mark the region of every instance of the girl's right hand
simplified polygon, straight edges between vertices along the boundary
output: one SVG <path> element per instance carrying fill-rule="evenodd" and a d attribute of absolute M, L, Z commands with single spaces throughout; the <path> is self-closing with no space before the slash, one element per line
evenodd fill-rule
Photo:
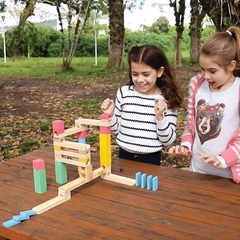
<path fill-rule="evenodd" d="M 105 113 L 107 113 L 113 115 L 115 105 L 113 100 L 112 100 L 108 98 L 106 99 L 105 99 L 101 105 L 101 110 Z"/>
<path fill-rule="evenodd" d="M 176 145 L 176 146 L 171 147 L 168 152 L 169 154 L 181 157 L 190 157 L 192 153 L 191 150 L 190 151 L 187 147 L 183 146 Z"/>

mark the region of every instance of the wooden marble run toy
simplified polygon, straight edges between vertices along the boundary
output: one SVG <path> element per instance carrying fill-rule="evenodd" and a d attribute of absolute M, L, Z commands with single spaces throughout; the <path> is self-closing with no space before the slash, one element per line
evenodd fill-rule
<path fill-rule="evenodd" d="M 64 121 L 58 120 L 52 122 L 54 136 L 53 140 L 55 159 L 55 166 L 56 182 L 62 184 L 66 183 L 58 188 L 58 196 L 57 196 L 31 209 L 38 214 L 40 214 L 67 201 L 71 198 L 71 191 L 86 183 L 91 181 L 97 177 L 130 186 L 135 186 L 135 179 L 128 178 L 111 173 L 111 126 L 110 128 L 111 115 L 107 114 L 101 114 L 101 120 L 88 119 L 80 118 L 76 119 L 74 127 L 64 130 Z M 100 167 L 94 170 L 92 168 L 91 160 L 90 145 L 86 143 L 87 127 L 89 125 L 100 127 Z M 67 183 L 67 170 L 66 164 L 74 165 L 78 167 L 79 178 Z M 66 141 L 65 137 L 76 133 L 77 138 L 77 142 Z"/>

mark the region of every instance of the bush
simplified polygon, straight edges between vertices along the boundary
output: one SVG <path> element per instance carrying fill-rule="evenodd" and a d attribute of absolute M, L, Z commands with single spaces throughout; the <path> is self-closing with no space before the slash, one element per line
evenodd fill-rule
<path fill-rule="evenodd" d="M 35 27 L 30 24 L 31 30 L 29 30 L 23 45 L 24 52 L 27 56 L 29 48 L 30 48 L 31 56 L 36 57 L 62 57 L 62 36 L 60 32 L 55 30 L 50 27 L 37 25 Z M 153 44 L 162 48 L 166 54 L 174 52 L 174 40 L 176 37 L 176 27 L 169 27 L 168 32 L 153 33 L 153 32 L 141 30 L 132 32 L 131 30 L 125 29 L 125 52 L 126 54 L 133 45 Z M 74 57 L 95 57 L 95 38 L 93 34 L 81 34 L 79 42 L 77 45 Z M 97 52 L 98 56 L 108 56 L 109 52 L 109 35 L 100 35 L 97 40 Z M 12 58 L 14 46 L 16 42 L 16 38 L 18 35 L 16 29 L 12 29 L 6 33 L 6 38 L 7 56 Z M 190 42 L 189 31 L 186 27 L 183 33 L 182 44 L 182 50 L 187 53 L 189 50 Z M 214 27 L 208 27 L 203 30 L 202 34 L 201 43 L 216 30 Z M 3 43 L 1 38 L 0 41 L 0 54 L 3 55 Z M 65 38 L 67 44 L 67 35 Z"/>

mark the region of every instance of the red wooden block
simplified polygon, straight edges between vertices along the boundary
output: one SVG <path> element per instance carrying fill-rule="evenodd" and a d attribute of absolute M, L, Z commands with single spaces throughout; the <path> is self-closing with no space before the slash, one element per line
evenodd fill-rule
<path fill-rule="evenodd" d="M 78 138 L 86 138 L 87 136 L 87 130 L 83 130 L 83 131 L 77 133 L 76 136 Z"/>

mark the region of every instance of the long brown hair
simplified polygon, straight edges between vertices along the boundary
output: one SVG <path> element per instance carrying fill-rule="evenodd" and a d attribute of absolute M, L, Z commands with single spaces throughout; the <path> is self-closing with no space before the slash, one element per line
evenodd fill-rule
<path fill-rule="evenodd" d="M 168 102 L 168 107 L 171 109 L 176 109 L 181 106 L 182 102 L 182 97 L 179 92 L 175 79 L 174 73 L 162 49 L 154 45 L 147 44 L 142 46 L 133 46 L 130 50 L 128 54 L 129 74 L 129 78 L 130 80 L 128 84 L 133 85 L 131 70 L 131 62 L 139 63 L 143 63 L 149 66 L 157 71 L 160 67 L 164 67 L 164 71 L 161 77 L 157 78 L 156 84 L 161 90 L 164 97 Z"/>

